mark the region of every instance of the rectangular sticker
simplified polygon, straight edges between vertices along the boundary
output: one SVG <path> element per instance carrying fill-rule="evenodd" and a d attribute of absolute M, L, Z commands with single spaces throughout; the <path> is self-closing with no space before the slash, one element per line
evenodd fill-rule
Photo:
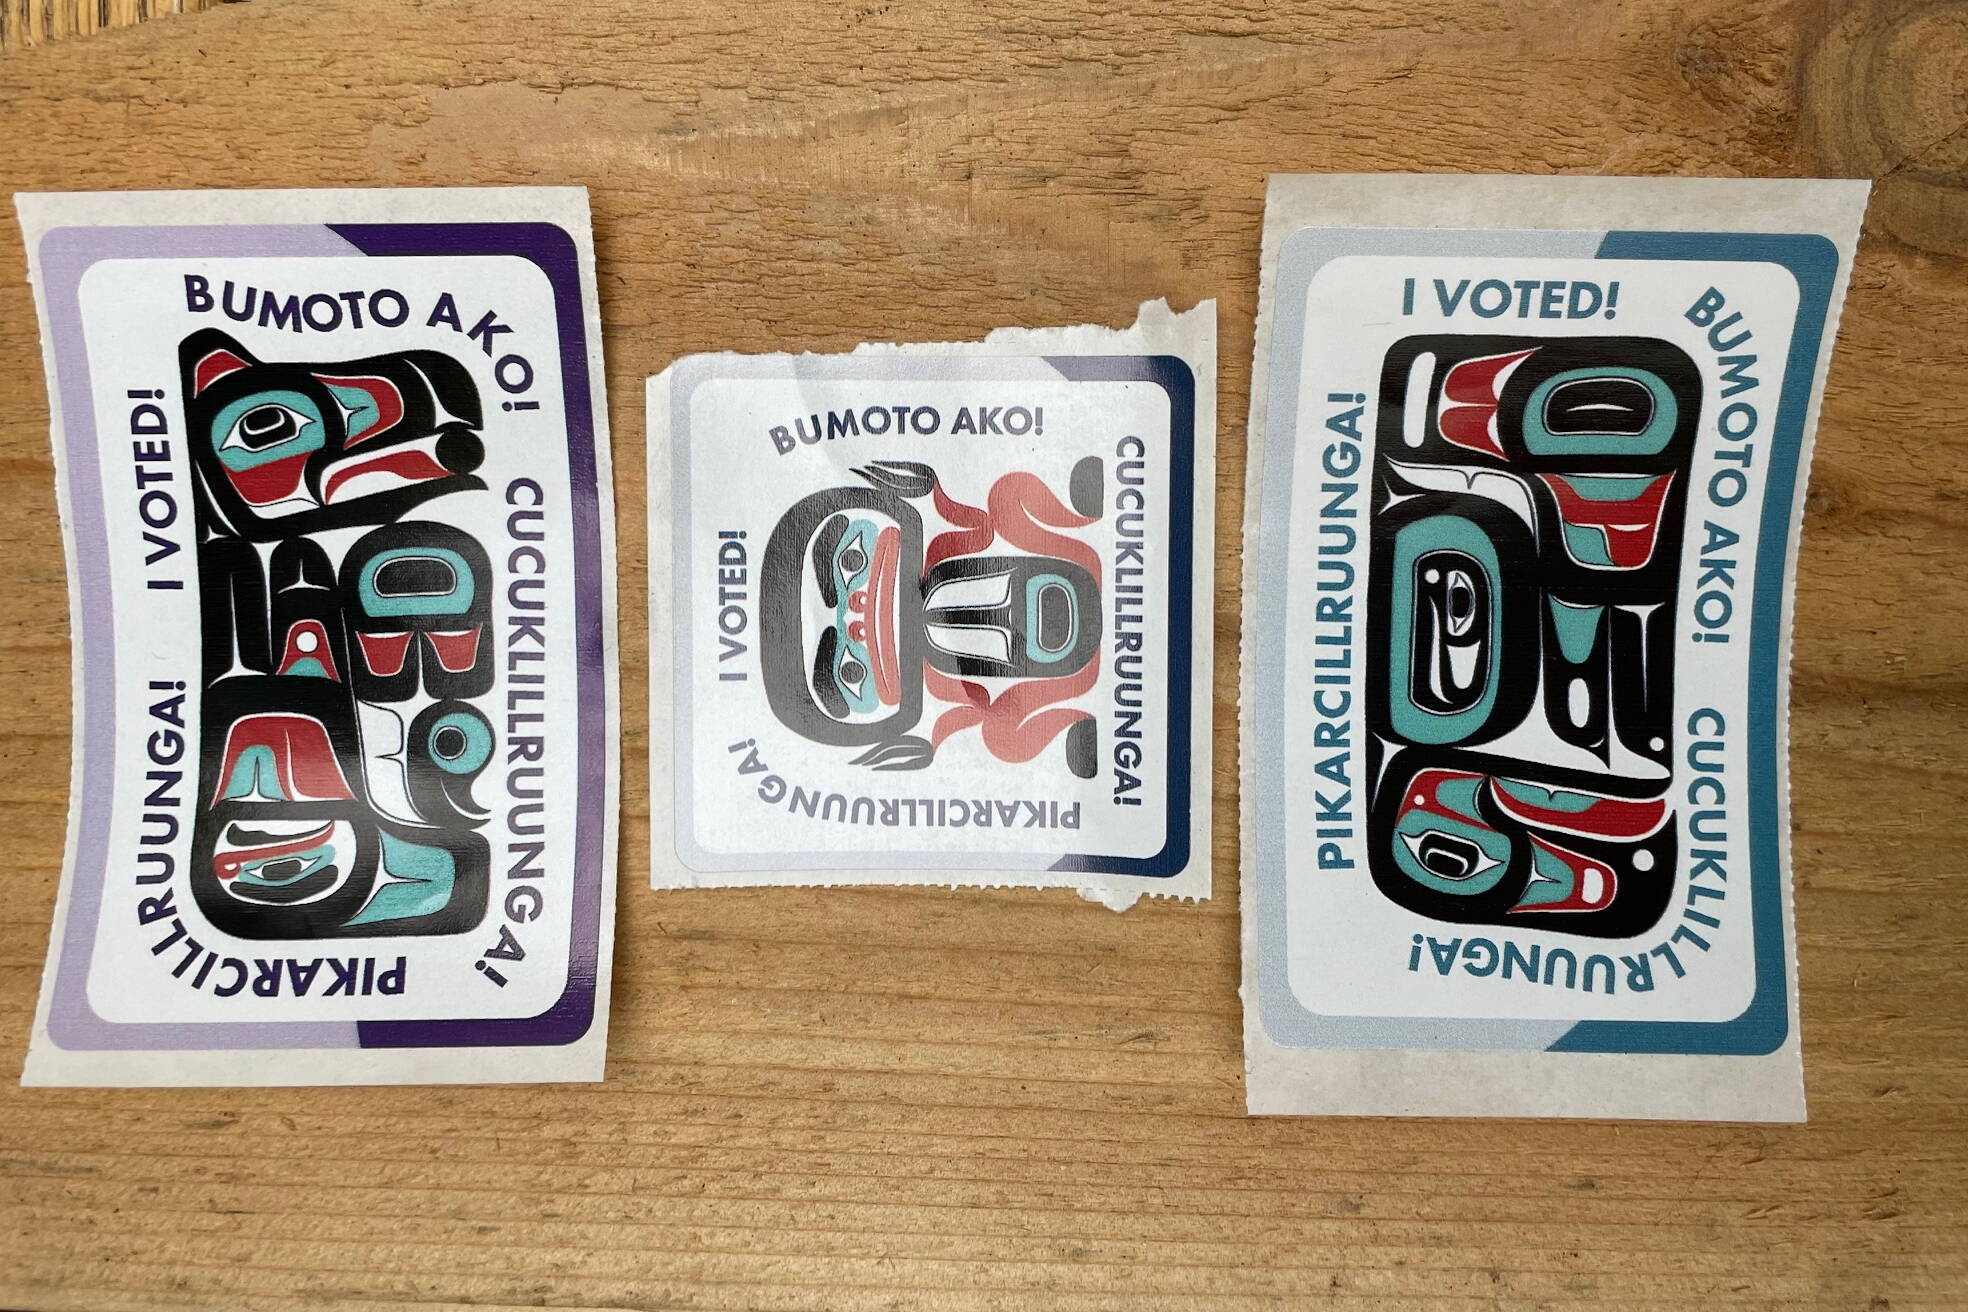
<path fill-rule="evenodd" d="M 1785 725 L 1791 580 L 1813 420 L 1866 189 L 1864 184 L 1392 178 L 1275 180 L 1267 219 L 1263 353 L 1253 409 L 1244 711 L 1247 1027 L 1251 1110 L 1794 1119 L 1803 1114 L 1789 900 Z M 1385 226 L 1401 200 L 1448 227 Z"/>
<path fill-rule="evenodd" d="M 673 728 L 652 738 L 653 882 L 657 887 L 781 883 L 971 883 L 1073 886 L 1125 901 L 1140 893 L 1207 896 L 1214 304 L 1176 316 L 1156 302 L 1128 332 L 1096 328 L 997 332 L 985 344 L 888 347 L 842 356 L 695 356 L 650 383 L 651 482 L 652 723 Z"/>
<path fill-rule="evenodd" d="M 75 696 L 70 839 L 25 1083 L 154 1085 L 598 1080 L 603 1072 L 611 940 L 617 770 L 611 504 L 598 316 L 586 193 L 579 189 L 23 195 L 18 199 L 43 337 L 71 597 Z"/>

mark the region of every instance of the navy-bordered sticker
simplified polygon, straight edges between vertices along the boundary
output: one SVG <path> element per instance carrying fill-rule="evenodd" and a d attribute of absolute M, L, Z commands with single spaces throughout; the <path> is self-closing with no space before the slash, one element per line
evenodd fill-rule
<path fill-rule="evenodd" d="M 1159 879 L 1180 875 L 1190 861 L 1193 782 L 1188 747 L 1192 728 L 1194 573 L 1195 378 L 1189 365 L 1177 356 L 1070 355 L 1023 357 L 1073 382 L 1148 382 L 1163 391 L 1169 408 L 1168 493 L 1169 544 L 1165 599 L 1169 640 L 1166 692 L 1165 834 L 1161 849 L 1147 858 L 1097 853 L 1061 853 L 1041 868 Z M 683 362 L 672 377 L 672 485 L 673 710 L 676 740 L 674 790 L 676 851 L 683 864 L 699 870 L 771 870 L 789 864 L 804 868 L 852 868 L 868 860 L 852 851 L 816 852 L 789 863 L 786 853 L 709 854 L 698 849 L 687 822 L 695 808 L 690 764 L 694 758 L 690 631 L 693 508 L 689 497 L 692 444 L 690 399 L 698 385 L 751 369 L 773 378 L 772 363 L 707 357 Z M 884 359 L 880 366 L 912 380 L 991 378 L 1021 362 L 1021 357 L 924 356 Z M 1019 855 L 885 850 L 879 856 L 882 867 L 1019 868 Z M 795 377 L 850 380 L 867 377 L 872 364 L 867 359 L 804 357 L 794 361 Z"/>

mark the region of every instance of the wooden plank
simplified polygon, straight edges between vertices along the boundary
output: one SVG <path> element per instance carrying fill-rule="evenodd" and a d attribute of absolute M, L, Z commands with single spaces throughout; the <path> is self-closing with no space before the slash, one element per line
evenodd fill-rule
<path fill-rule="evenodd" d="M 1441 0 L 1242 4 L 1211 0 L 956 5 L 420 3 L 272 0 L 20 52 L 0 62 L 0 177 L 20 188 L 583 182 L 593 190 L 617 456 L 626 784 L 613 1061 L 601 1087 L 73 1092 L 16 1088 L 62 850 L 67 772 L 66 607 L 34 320 L 16 228 L 0 230 L 0 554 L 12 567 L 0 652 L 0 819 L 8 835 L 0 966 L 0 1303 L 31 1308 L 512 1306 L 1181 1309 L 1307 1305 L 1960 1306 L 1968 1293 L 1968 1006 L 1960 980 L 1968 901 L 1959 895 L 1968 601 L 1951 568 L 1968 541 L 1968 138 L 1960 95 L 1968 5 L 1636 0 L 1617 6 Z M 968 337 L 1002 323 L 1125 322 L 1144 297 L 1219 298 L 1223 327 L 1218 522 L 1238 525 L 1263 174 L 1348 169 L 1838 175 L 1880 178 L 1829 383 L 1799 572 L 1793 767 L 1800 960 L 1812 1122 L 1804 1127 L 1250 1120 L 1242 1116 L 1235 899 L 1236 533 L 1218 541 L 1217 901 L 1112 914 L 1064 894 L 907 890 L 648 893 L 641 378 L 691 349 L 843 348 L 863 339 Z M 8 30 L 34 41 L 63 29 L 45 0 L 7 5 Z"/>
<path fill-rule="evenodd" d="M 0 0 L 0 53 L 37 45 L 45 41 L 130 26 L 163 16 L 197 12 L 228 0 Z"/>

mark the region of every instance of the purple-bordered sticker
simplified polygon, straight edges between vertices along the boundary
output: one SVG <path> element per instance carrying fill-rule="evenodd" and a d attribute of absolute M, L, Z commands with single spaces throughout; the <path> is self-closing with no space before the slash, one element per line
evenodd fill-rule
<path fill-rule="evenodd" d="M 246 193 L 21 198 L 43 323 L 77 647 L 71 842 L 27 1079 L 34 1083 L 337 1082 L 599 1078 L 604 1042 L 615 814 L 614 660 L 608 467 L 585 196 L 578 191 Z"/>

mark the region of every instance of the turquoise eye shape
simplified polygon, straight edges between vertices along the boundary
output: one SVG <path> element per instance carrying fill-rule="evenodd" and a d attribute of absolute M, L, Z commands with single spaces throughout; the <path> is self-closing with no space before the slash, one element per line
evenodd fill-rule
<path fill-rule="evenodd" d="M 1553 456 L 1588 455 L 1654 455 L 1665 449 L 1678 423 L 1678 406 L 1670 389 L 1659 376 L 1648 370 L 1620 366 L 1568 370 L 1543 381 L 1533 390 L 1525 405 L 1523 424 L 1525 447 L 1532 455 Z"/>
<path fill-rule="evenodd" d="M 866 580 L 872 564 L 873 548 L 877 533 L 876 525 L 868 520 L 854 519 L 844 534 L 835 554 L 835 568 L 844 590 L 858 589 Z"/>
<path fill-rule="evenodd" d="M 235 885 L 271 888 L 284 887 L 320 870 L 336 859 L 336 850 L 332 844 L 324 844 L 301 852 L 259 860 L 247 865 L 234 880 Z"/>
<path fill-rule="evenodd" d="M 1389 717 L 1396 732 L 1414 743 L 1440 745 L 1460 742 L 1483 730 L 1498 698 L 1496 670 L 1502 651 L 1500 562 L 1493 542 L 1479 525 L 1458 515 L 1435 515 L 1400 528 L 1394 544 L 1389 609 Z"/>
<path fill-rule="evenodd" d="M 1435 891 L 1461 896 L 1475 896 L 1492 890 L 1508 871 L 1509 840 L 1495 831 L 1413 811 L 1393 831 L 1393 854 L 1397 867 L 1418 883 Z"/>
<path fill-rule="evenodd" d="M 439 768 L 453 775 L 469 775 L 483 768 L 494 750 L 491 729 L 479 715 L 463 712 L 452 712 L 441 717 L 431 726 L 428 736 L 429 756 Z"/>
<path fill-rule="evenodd" d="M 271 390 L 242 397 L 225 406 L 212 421 L 209 437 L 215 453 L 227 468 L 238 472 L 275 461 L 311 454 L 325 444 L 325 427 L 316 401 L 292 390 Z"/>
<path fill-rule="evenodd" d="M 1025 647 L 1028 660 L 1050 664 L 1063 659 L 1077 644 L 1080 632 L 1077 594 L 1065 577 L 1047 572 L 1027 579 L 1025 590 Z"/>
<path fill-rule="evenodd" d="M 1391 855 L 1397 868 L 1417 883 L 1434 891 L 1459 896 L 1475 896 L 1492 890 L 1510 870 L 1511 840 L 1482 821 L 1476 805 L 1481 779 L 1442 771 L 1426 771 L 1412 780 L 1390 837 Z"/>
<path fill-rule="evenodd" d="M 462 614 L 470 609 L 476 595 L 473 571 L 462 556 L 446 547 L 396 547 L 379 553 L 363 565 L 358 581 L 358 597 L 365 613 L 373 617 Z"/>

